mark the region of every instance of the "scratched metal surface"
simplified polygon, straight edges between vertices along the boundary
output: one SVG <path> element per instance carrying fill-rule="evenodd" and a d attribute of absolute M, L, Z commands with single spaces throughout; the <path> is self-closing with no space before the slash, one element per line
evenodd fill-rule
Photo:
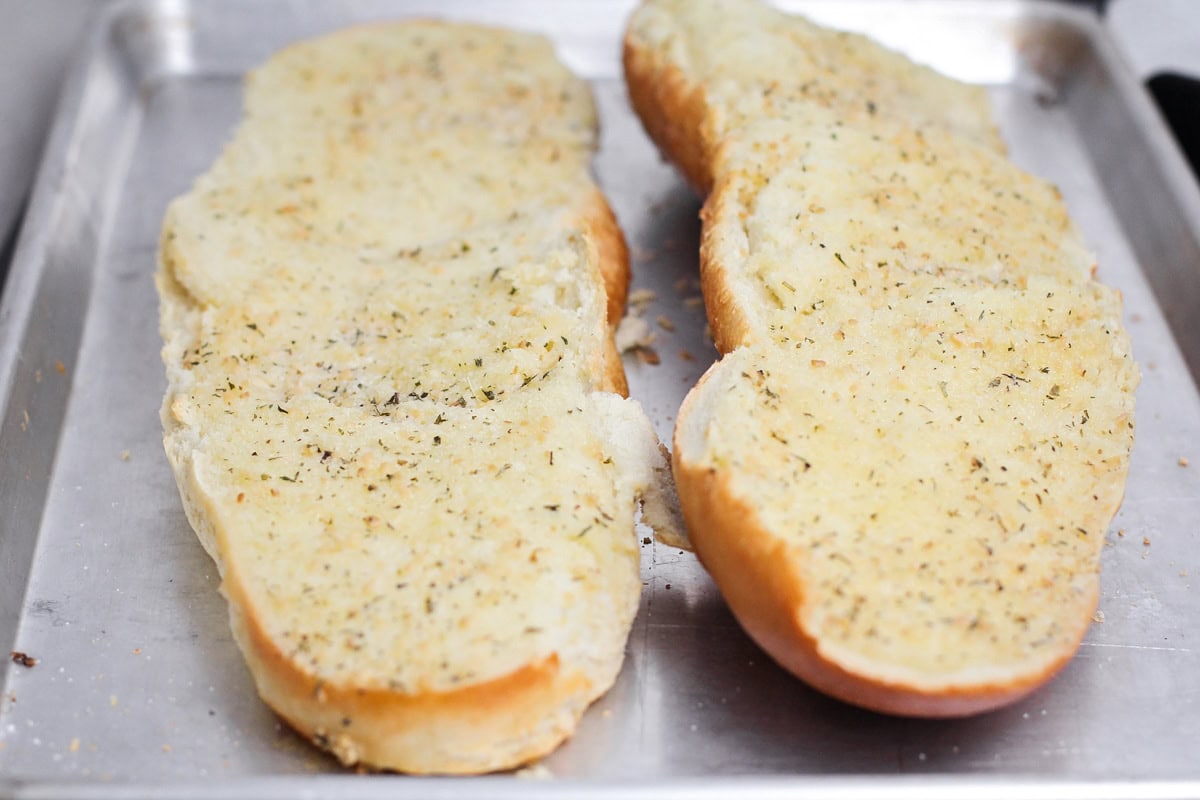
<path fill-rule="evenodd" d="M 36 668 L 7 664 L 0 699 L 0 795 L 30 797 L 212 796 L 574 795 L 689 796 L 726 793 L 891 796 L 1178 796 L 1200 793 L 1200 516 L 1200 404 L 1186 361 L 1200 352 L 1186 333 L 1200 217 L 1195 189 L 1177 181 L 1181 162 L 1094 20 L 1086 15 L 1018 2 L 906 2 L 899 0 L 794 3 L 826 20 L 870 32 L 955 76 L 988 83 L 1016 160 L 1059 184 L 1100 262 L 1100 278 L 1122 290 L 1143 379 L 1138 402 L 1138 437 L 1124 506 L 1107 537 L 1101 613 L 1077 657 L 1057 680 L 1017 706 L 973 719 L 939 722 L 894 719 L 860 711 L 819 696 L 772 664 L 741 632 L 693 556 L 652 544 L 643 547 L 643 598 L 619 682 L 585 717 L 576 737 L 543 762 L 549 782 L 500 777 L 451 781 L 346 775 L 290 732 L 260 703 L 231 638 L 214 568 L 188 528 L 161 449 L 157 412 L 163 386 L 153 282 L 155 240 L 164 205 L 212 161 L 238 116 L 241 75 L 280 45 L 348 23 L 421 11 L 545 30 L 570 65 L 593 81 L 604 125 L 603 147 L 594 166 L 627 234 L 634 258 L 634 286 L 655 293 L 642 314 L 656 331 L 657 366 L 628 359 L 630 386 L 666 439 L 683 394 L 712 360 L 697 289 L 698 201 L 659 158 L 627 106 L 616 59 L 627 3 L 519 3 L 275 0 L 252 3 L 146 0 L 117 7 L 101 20 L 68 85 L 0 315 L 0 639 L 39 659 Z"/>

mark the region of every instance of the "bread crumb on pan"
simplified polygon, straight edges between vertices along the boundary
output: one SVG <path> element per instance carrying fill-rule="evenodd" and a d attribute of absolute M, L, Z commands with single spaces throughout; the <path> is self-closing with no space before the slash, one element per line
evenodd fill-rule
<path fill-rule="evenodd" d="M 643 345 L 635 348 L 633 352 L 640 362 L 652 366 L 658 366 L 661 362 L 661 358 L 655 349 Z"/>
<path fill-rule="evenodd" d="M 655 335 L 649 324 L 644 318 L 631 314 L 622 318 L 615 333 L 615 341 L 618 351 L 623 353 L 638 349 L 647 347 L 655 341 Z"/>
<path fill-rule="evenodd" d="M 645 307 L 652 303 L 657 299 L 657 295 L 654 290 L 646 288 L 641 288 L 631 291 L 627 302 L 630 307 L 637 312 L 643 311 Z"/>
<path fill-rule="evenodd" d="M 26 668 L 33 668 L 39 663 L 38 659 L 33 657 L 22 651 L 10 651 L 10 661 Z"/>
<path fill-rule="evenodd" d="M 553 772 L 543 764 L 537 763 L 521 768 L 514 773 L 515 777 L 527 780 L 549 780 L 554 778 Z"/>

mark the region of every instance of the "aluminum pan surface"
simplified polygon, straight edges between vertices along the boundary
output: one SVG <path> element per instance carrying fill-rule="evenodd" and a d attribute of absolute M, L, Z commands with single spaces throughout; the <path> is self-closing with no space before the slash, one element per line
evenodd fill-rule
<path fill-rule="evenodd" d="M 186 524 L 161 448 L 157 411 L 163 387 L 152 276 L 158 226 L 164 206 L 213 160 L 239 114 L 241 74 L 281 44 L 343 25 L 415 11 L 536 28 L 553 35 L 564 61 L 593 80 L 605 132 L 595 171 L 613 204 L 634 252 L 634 286 L 656 293 L 644 315 L 656 330 L 659 366 L 627 361 L 631 389 L 667 438 L 679 400 L 713 357 L 696 297 L 697 201 L 658 156 L 627 107 L 616 58 L 627 3 L 515 4 L 286 1 L 195 3 L 164 1 L 124 5 L 104 18 L 69 90 L 18 259 L 20 297 L 3 299 L 11 315 L 0 320 L 13 387 L 63 385 L 61 419 L 41 414 L 36 394 L 8 390 L 0 444 L 57 449 L 42 508 L 0 531 L 8 545 L 23 536 L 36 546 L 13 646 L 40 659 L 33 670 L 9 664 L 0 698 L 0 770 L 17 794 L 121 796 L 136 782 L 165 794 L 218 796 L 405 792 L 462 794 L 551 790 L 553 785 L 378 778 L 302 779 L 337 767 L 284 728 L 258 700 L 231 637 L 215 571 Z M 569 793 L 633 794 L 707 776 L 737 777 L 736 783 L 675 785 L 676 792 L 736 787 L 771 794 L 802 788 L 835 794 L 854 787 L 877 796 L 952 794 L 976 780 L 982 797 L 1021 776 L 1031 796 L 1158 796 L 1200 793 L 1200 605 L 1192 590 L 1200 565 L 1200 399 L 1130 244 L 1140 236 L 1101 188 L 1113 164 L 1088 160 L 1099 138 L 1127 128 L 1080 124 L 1093 101 L 1074 76 L 1112 72 L 1101 30 L 1084 16 L 1011 2 L 855 1 L 793 4 L 822 18 L 868 31 L 958 77 L 988 82 L 1015 159 L 1059 184 L 1100 262 L 1100 279 L 1121 289 L 1144 380 L 1139 391 L 1138 434 L 1126 499 L 1104 550 L 1103 623 L 1093 626 L 1078 656 L 1052 684 L 1016 706 L 974 719 L 940 722 L 893 719 L 850 708 L 810 691 L 770 662 L 741 632 L 692 556 L 652 544 L 643 547 L 643 599 L 618 685 L 588 712 L 576 737 L 543 763 Z M 81 336 L 44 307 L 77 279 L 68 312 L 82 321 Z M 1098 95 L 1118 113 L 1145 124 L 1118 93 Z M 1159 187 L 1145 174 L 1135 190 L 1154 195 Z M 55 282 L 47 264 L 74 266 Z M 1144 141 L 1109 142 L 1141 153 Z M 0 485 L 19 504 L 15 479 Z"/>

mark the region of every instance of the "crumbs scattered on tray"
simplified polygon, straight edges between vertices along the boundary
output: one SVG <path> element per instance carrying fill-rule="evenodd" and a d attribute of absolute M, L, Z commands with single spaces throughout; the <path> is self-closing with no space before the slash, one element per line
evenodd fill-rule
<path fill-rule="evenodd" d="M 16 650 L 10 652 L 10 657 L 13 662 L 27 668 L 34 668 L 38 663 L 39 660 L 21 651 L 14 651 Z"/>
<path fill-rule="evenodd" d="M 681 349 L 678 353 L 678 357 L 681 361 L 690 362 L 695 360 L 695 356 L 689 351 L 685 349 Z"/>
<path fill-rule="evenodd" d="M 656 317 L 656 321 L 659 326 L 666 331 L 673 332 L 675 328 L 674 322 L 668 317 L 664 315 L 660 315 Z"/>
<path fill-rule="evenodd" d="M 1097 610 L 1092 617 L 1092 621 L 1095 623 L 1101 624 L 1105 622 L 1105 616 L 1103 611 Z"/>
<path fill-rule="evenodd" d="M 615 342 L 619 352 L 633 352 L 641 362 L 651 365 L 656 365 L 662 362 L 655 350 L 650 346 L 655 337 L 647 322 L 640 317 L 633 315 L 628 315 L 621 320 L 615 335 Z"/>
<path fill-rule="evenodd" d="M 522 779 L 541 780 L 553 779 L 554 775 L 545 765 L 538 763 L 520 769 L 515 772 L 515 777 Z"/>
<path fill-rule="evenodd" d="M 644 319 L 634 315 L 626 315 L 620 322 L 614 336 L 616 346 L 619 352 L 626 352 L 641 347 L 649 346 L 654 340 L 654 334 Z"/>
<path fill-rule="evenodd" d="M 657 352 L 652 348 L 643 346 L 635 348 L 634 352 L 638 359 L 643 363 L 653 366 L 661 364 L 661 359 Z"/>
<path fill-rule="evenodd" d="M 640 311 L 657 299 L 657 295 L 654 290 L 646 288 L 640 288 L 632 291 L 629 296 L 628 301 L 629 305 Z"/>
<path fill-rule="evenodd" d="M 62 361 L 59 360 L 55 362 L 55 368 L 56 372 L 60 375 L 65 375 L 66 371 L 66 368 Z"/>
<path fill-rule="evenodd" d="M 129 449 L 125 449 L 120 452 L 119 456 L 120 460 L 126 462 L 130 461 L 131 454 Z"/>
<path fill-rule="evenodd" d="M 1187 467 L 1190 463 L 1187 457 L 1180 456 L 1177 463 L 1181 467 Z"/>

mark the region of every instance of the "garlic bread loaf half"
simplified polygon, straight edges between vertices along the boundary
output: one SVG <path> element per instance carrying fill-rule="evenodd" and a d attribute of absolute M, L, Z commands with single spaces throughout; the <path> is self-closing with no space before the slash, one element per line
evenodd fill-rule
<path fill-rule="evenodd" d="M 415 20 L 350 29 L 288 47 L 248 76 L 241 124 L 215 165 L 169 207 L 163 224 L 158 279 L 168 388 L 162 410 L 165 445 L 190 523 L 219 567 L 234 634 L 264 701 L 304 735 L 348 764 L 420 773 L 475 773 L 517 766 L 550 751 L 572 733 L 581 714 L 616 678 L 640 592 L 635 516 L 669 526 L 670 470 L 647 418 L 630 399 L 612 339 L 629 280 L 625 246 L 613 215 L 587 172 L 596 141 L 595 112 L 587 85 L 561 66 L 541 37 L 467 25 Z"/>
<path fill-rule="evenodd" d="M 743 627 L 775 660 L 816 688 L 858 706 L 896 714 L 935 717 L 974 714 L 1014 701 L 1048 681 L 1077 651 L 1098 602 L 1100 555 L 1107 528 L 1121 501 L 1133 435 L 1133 395 L 1138 379 L 1117 293 L 1093 280 L 1094 264 L 1056 189 L 1007 161 L 982 89 L 954 82 L 856 35 L 829 31 L 748 0 L 647 0 L 632 17 L 625 43 L 626 74 L 635 107 L 658 146 L 708 195 L 702 213 L 701 274 L 710 326 L 722 357 L 687 396 L 676 420 L 673 466 L 691 542 Z"/>

